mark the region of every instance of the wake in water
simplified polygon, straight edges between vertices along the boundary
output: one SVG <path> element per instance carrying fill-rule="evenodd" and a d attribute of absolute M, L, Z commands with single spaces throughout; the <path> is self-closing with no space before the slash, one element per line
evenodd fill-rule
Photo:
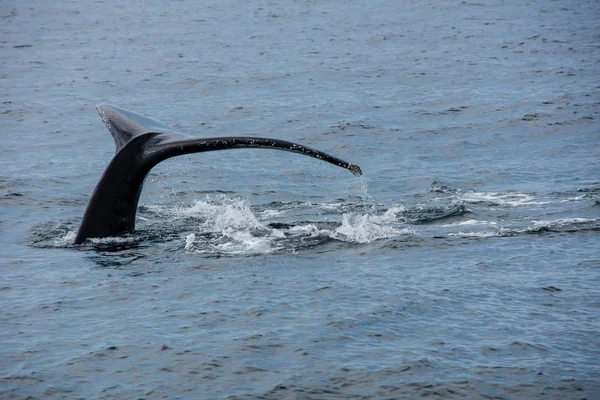
<path fill-rule="evenodd" d="M 473 218 L 451 221 L 438 227 L 443 236 L 450 237 L 473 238 L 505 237 L 523 234 L 532 234 L 548 232 L 573 232 L 593 230 L 600 230 L 599 190 L 595 188 L 590 188 L 544 194 L 509 192 L 480 192 L 473 190 L 457 189 L 434 182 L 430 188 L 433 203 L 438 201 L 458 204 L 469 209 Z"/>
<path fill-rule="evenodd" d="M 140 206 L 138 217 L 138 228 L 134 233 L 114 238 L 92 239 L 85 245 L 77 248 L 115 251 L 164 243 L 179 251 L 211 257 L 232 256 L 248 256 L 281 252 L 295 252 L 334 242 L 351 245 L 364 245 L 383 240 L 404 241 L 435 239 L 508 237 L 525 234 L 562 233 L 600 230 L 600 210 L 597 190 L 579 190 L 538 195 L 533 193 L 501 192 L 482 192 L 452 188 L 434 182 L 427 193 L 418 195 L 419 203 L 409 207 L 399 204 L 384 205 L 375 203 L 365 190 L 362 196 L 331 203 L 281 202 L 253 205 L 246 199 L 219 194 L 211 194 L 189 206 L 151 205 Z M 36 227 L 31 244 L 36 247 L 73 247 L 76 224 L 49 223 Z"/>

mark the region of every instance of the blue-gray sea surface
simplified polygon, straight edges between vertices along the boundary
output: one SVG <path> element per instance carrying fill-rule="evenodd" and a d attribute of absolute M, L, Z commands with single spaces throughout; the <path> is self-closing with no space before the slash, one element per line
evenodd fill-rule
<path fill-rule="evenodd" d="M 22 399 L 226 399 L 463 399 L 599 399 L 600 392 L 600 3 L 596 1 L 505 0 L 465 1 L 337 0 L 209 1 L 4 1 L 0 2 L 0 238 L 0 397 Z M 299 142 L 360 165 L 365 173 L 360 179 L 335 166 L 287 152 L 242 149 L 182 156 L 163 162 L 152 171 L 142 193 L 135 232 L 120 238 L 96 239 L 78 247 L 72 243 L 89 197 L 116 147 L 94 108 L 99 103 L 115 104 L 156 118 L 184 133 L 197 136 L 258 135 Z"/>

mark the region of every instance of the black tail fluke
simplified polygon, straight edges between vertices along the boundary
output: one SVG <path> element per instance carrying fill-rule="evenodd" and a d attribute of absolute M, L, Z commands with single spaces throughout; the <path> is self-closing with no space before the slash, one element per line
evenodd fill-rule
<path fill-rule="evenodd" d="M 363 174 L 359 166 L 320 151 L 295 143 L 277 139 L 254 137 L 233 137 L 195 138 L 177 133 L 169 126 L 150 118 L 125 109 L 107 105 L 99 105 L 98 109 L 101 117 L 115 140 L 116 152 L 98 183 L 85 211 L 75 242 L 79 244 L 91 237 L 105 237 L 116 236 L 133 230 L 135 225 L 135 215 L 144 180 L 149 171 L 157 164 L 166 159 L 180 155 L 201 152 L 241 148 L 261 148 L 288 151 L 319 159 L 349 170 L 356 176 Z"/>

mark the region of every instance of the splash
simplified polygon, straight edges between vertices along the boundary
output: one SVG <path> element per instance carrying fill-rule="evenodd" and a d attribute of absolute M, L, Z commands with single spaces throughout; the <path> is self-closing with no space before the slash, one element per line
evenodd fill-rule
<path fill-rule="evenodd" d="M 342 221 L 340 226 L 334 229 L 320 229 L 314 224 L 300 225 L 292 227 L 289 232 L 301 233 L 308 237 L 314 238 L 321 236 L 341 241 L 362 244 L 371 243 L 378 240 L 390 238 L 406 234 L 415 233 L 408 229 L 398 229 L 391 226 L 398 221 L 398 214 L 405 210 L 403 206 L 397 206 L 385 211 L 383 215 L 352 213 L 344 213 L 342 216 Z"/>
<path fill-rule="evenodd" d="M 399 204 L 386 208 L 379 205 L 369 205 L 353 200 L 325 203 L 291 202 L 252 206 L 247 199 L 229 197 L 220 195 L 209 195 L 189 206 L 143 205 L 139 217 L 139 225 L 136 231 L 121 237 L 91 238 L 85 246 L 95 249 L 106 249 L 117 250 L 173 240 L 178 243 L 177 247 L 188 253 L 218 257 L 225 256 L 249 256 L 284 251 L 293 252 L 335 241 L 359 244 L 367 244 L 379 240 L 415 233 L 406 228 L 405 208 Z M 72 247 L 77 231 L 72 225 L 49 223 L 37 227 L 32 236 L 32 245 L 36 247 Z"/>
<path fill-rule="evenodd" d="M 186 236 L 185 250 L 193 250 L 193 245 L 196 239 L 196 235 L 193 233 L 190 234 Z"/>
<path fill-rule="evenodd" d="M 61 247 L 71 245 L 74 241 L 77 234 L 77 230 L 72 230 L 67 232 L 62 236 L 60 236 L 54 239 L 54 242 L 57 247 Z"/>
<path fill-rule="evenodd" d="M 395 215 L 394 211 L 386 216 L 387 212 L 382 217 L 366 214 L 344 214 L 341 226 L 337 228 L 331 237 L 335 239 L 358 243 L 370 243 L 376 240 L 389 238 L 410 232 L 406 229 L 401 231 L 390 226 L 383 224 L 383 221 L 389 221 L 391 215 Z"/>
<path fill-rule="evenodd" d="M 196 202 L 192 207 L 180 208 L 175 212 L 186 219 L 192 217 L 199 220 L 196 232 L 186 235 L 184 249 L 188 252 L 218 255 L 247 255 L 266 254 L 287 249 L 293 251 L 298 248 L 315 245 L 331 239 L 347 242 L 364 244 L 409 233 L 407 229 L 398 229 L 392 225 L 404 220 L 398 216 L 405 210 L 403 206 L 395 206 L 379 214 L 372 212 L 362 213 L 348 212 L 341 214 L 341 221 L 318 221 L 309 223 L 301 222 L 281 224 L 273 223 L 269 224 L 261 219 L 271 220 L 282 214 L 279 210 L 271 210 L 255 211 L 246 199 L 235 199 L 219 196 L 219 197 Z M 339 211 L 349 206 L 342 203 L 329 204 L 327 208 Z M 305 209 L 307 204 L 295 204 L 294 208 Z"/>
<path fill-rule="evenodd" d="M 374 200 L 372 196 L 369 194 L 367 181 L 366 180 L 364 176 L 359 176 L 358 180 L 359 180 L 360 184 L 359 195 L 363 202 L 367 203 L 374 204 Z"/>
<path fill-rule="evenodd" d="M 199 201 L 190 208 L 179 208 L 178 213 L 183 216 L 197 218 L 203 220 L 198 226 L 198 233 L 193 233 L 186 236 L 185 250 L 190 252 L 232 255 L 242 255 L 265 254 L 278 250 L 282 247 L 276 244 L 277 240 L 285 238 L 284 234 L 277 229 L 271 228 L 261 222 L 252 210 L 247 200 L 241 199 L 233 199 L 223 196 L 219 196 L 213 200 Z"/>

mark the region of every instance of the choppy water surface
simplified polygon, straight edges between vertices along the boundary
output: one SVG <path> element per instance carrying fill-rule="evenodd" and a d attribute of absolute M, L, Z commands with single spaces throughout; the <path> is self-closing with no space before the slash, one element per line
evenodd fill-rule
<path fill-rule="evenodd" d="M 1 136 L 0 219 L 2 274 L 0 285 L 0 392 L 4 398 L 218 398 L 315 399 L 417 398 L 588 399 L 600 397 L 600 180 L 599 114 L 600 5 L 593 1 L 487 1 L 483 2 L 291 1 L 261 2 L 43 2 L 0 3 Z M 365 173 L 362 178 L 313 159 L 277 151 L 239 150 L 192 155 L 166 161 L 152 171 L 142 195 L 135 233 L 74 246 L 72 242 L 90 194 L 115 148 L 94 107 L 97 103 L 112 103 L 161 119 L 184 133 L 201 136 L 260 135 L 300 142 L 359 164 Z"/>

